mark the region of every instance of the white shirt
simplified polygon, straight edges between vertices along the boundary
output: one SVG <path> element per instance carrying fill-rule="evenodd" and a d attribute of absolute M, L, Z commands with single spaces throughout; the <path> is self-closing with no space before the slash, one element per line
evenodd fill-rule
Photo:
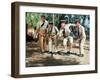
<path fill-rule="evenodd" d="M 56 31 L 58 35 L 59 31 L 57 27 L 55 26 L 53 26 L 52 33 L 53 34 L 54 33 L 55 35 Z"/>
<path fill-rule="evenodd" d="M 59 31 L 57 27 L 55 26 L 52 27 L 54 28 L 47 28 L 47 31 L 51 30 L 51 34 L 56 34 L 56 31 L 58 35 L 59 33 Z"/>
<path fill-rule="evenodd" d="M 49 21 L 45 20 L 44 24 L 41 28 L 41 26 L 43 23 L 43 21 L 39 21 L 37 24 L 37 30 L 38 28 L 45 29 L 46 29 L 48 24 L 48 22 Z"/>
<path fill-rule="evenodd" d="M 71 32 L 69 28 L 71 26 L 75 26 L 75 24 L 66 24 L 64 28 L 64 29 L 60 29 L 59 35 L 60 37 L 63 36 L 63 31 L 65 30 L 65 32 L 69 35 L 70 35 L 70 31 Z"/>

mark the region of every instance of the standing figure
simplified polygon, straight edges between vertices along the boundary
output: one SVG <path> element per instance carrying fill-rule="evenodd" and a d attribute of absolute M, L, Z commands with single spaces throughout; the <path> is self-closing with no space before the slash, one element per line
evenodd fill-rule
<path fill-rule="evenodd" d="M 84 45 L 86 38 L 85 30 L 83 26 L 81 25 L 79 20 L 77 20 L 76 22 L 75 20 L 76 29 L 78 34 L 77 37 L 77 41 L 79 41 L 79 54 L 77 54 L 81 57 L 84 56 Z"/>
<path fill-rule="evenodd" d="M 39 35 L 39 43 L 41 52 L 42 52 L 46 51 L 47 47 L 46 49 L 46 30 L 48 23 L 48 21 L 46 20 L 44 15 L 42 15 L 40 20 L 37 24 L 37 31 Z"/>
<path fill-rule="evenodd" d="M 53 52 L 57 52 L 57 39 L 59 32 L 57 27 L 53 25 L 53 22 L 51 22 L 48 24 L 47 33 L 48 43 L 48 47 L 49 53 L 53 54 Z"/>
<path fill-rule="evenodd" d="M 74 24 L 67 24 L 69 23 L 65 20 L 61 20 L 61 24 L 60 27 L 61 25 L 59 34 L 60 38 L 62 35 L 64 39 L 63 40 L 64 52 L 67 53 L 71 53 L 72 51 L 73 37 L 71 36 L 71 32 L 69 28 L 71 25 L 73 26 Z M 69 43 L 69 51 L 68 51 L 67 47 Z M 67 45 L 67 43 L 68 43 L 68 44 Z"/>

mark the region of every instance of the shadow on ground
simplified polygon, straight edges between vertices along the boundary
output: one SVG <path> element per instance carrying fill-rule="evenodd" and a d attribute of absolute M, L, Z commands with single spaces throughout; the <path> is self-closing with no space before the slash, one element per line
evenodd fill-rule
<path fill-rule="evenodd" d="M 32 60 L 26 63 L 26 67 L 35 67 L 39 66 L 37 67 L 42 66 L 52 66 L 65 65 L 75 65 L 79 64 L 79 60 L 78 62 L 75 58 L 68 58 L 68 57 L 65 59 L 56 59 L 53 57 L 38 57 L 40 56 L 36 57 L 34 57 L 36 56 L 32 57 Z"/>
<path fill-rule="evenodd" d="M 49 54 L 48 53 L 42 54 L 40 52 L 39 46 L 37 42 L 30 42 L 26 44 L 26 58 L 25 59 L 26 63 L 26 67 L 33 67 L 48 66 L 54 66 L 69 65 L 75 65 L 84 64 L 88 64 L 89 62 L 89 42 L 86 43 L 84 48 L 85 50 L 85 56 L 81 58 L 75 55 L 71 54 L 70 56 L 66 55 L 61 55 L 57 54 L 52 56 Z M 79 51 L 79 47 L 76 46 L 72 49 L 77 53 Z"/>

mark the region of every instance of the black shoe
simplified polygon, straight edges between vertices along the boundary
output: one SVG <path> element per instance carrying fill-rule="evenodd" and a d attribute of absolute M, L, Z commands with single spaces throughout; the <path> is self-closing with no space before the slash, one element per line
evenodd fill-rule
<path fill-rule="evenodd" d="M 47 53 L 52 54 L 54 53 L 50 51 L 50 52 Z"/>
<path fill-rule="evenodd" d="M 78 54 L 79 57 L 84 57 L 84 54 Z"/>
<path fill-rule="evenodd" d="M 44 53 L 48 53 L 50 51 L 44 51 Z"/>
<path fill-rule="evenodd" d="M 64 53 L 66 54 L 64 55 L 68 55 L 68 57 L 71 53 L 69 51 Z"/>
<path fill-rule="evenodd" d="M 47 53 L 51 54 L 51 57 L 53 57 L 53 51 L 52 53 L 51 51 Z"/>
<path fill-rule="evenodd" d="M 57 53 L 58 52 L 54 52 L 52 53 L 56 55 Z"/>
<path fill-rule="evenodd" d="M 57 54 L 61 55 L 61 52 L 59 51 L 58 50 Z"/>
<path fill-rule="evenodd" d="M 77 53 L 74 53 L 72 54 L 77 56 Z"/>

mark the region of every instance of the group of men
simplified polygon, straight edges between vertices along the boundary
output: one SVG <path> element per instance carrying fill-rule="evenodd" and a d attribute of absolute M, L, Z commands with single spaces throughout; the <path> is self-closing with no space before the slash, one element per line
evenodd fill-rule
<path fill-rule="evenodd" d="M 48 22 L 45 17 L 46 16 L 42 15 L 40 20 L 37 24 L 37 31 L 39 39 L 39 43 L 41 52 L 49 51 L 49 53 L 57 52 L 58 50 L 59 40 L 62 40 L 63 44 L 62 42 L 63 47 L 63 51 L 66 53 L 72 53 L 73 41 L 73 36 L 71 35 L 72 31 L 70 29 L 71 26 L 74 26 L 77 34 L 76 39 L 76 41 L 80 42 L 79 43 L 79 53 L 76 53 L 80 56 L 84 55 L 84 48 L 83 48 L 86 37 L 85 30 L 83 26 L 81 25 L 79 20 L 76 20 L 74 24 L 69 23 L 65 20 L 60 20 L 60 29 L 57 29 L 59 28 L 55 26 L 53 22 Z M 69 48 L 67 47 L 68 45 L 69 47 Z"/>

